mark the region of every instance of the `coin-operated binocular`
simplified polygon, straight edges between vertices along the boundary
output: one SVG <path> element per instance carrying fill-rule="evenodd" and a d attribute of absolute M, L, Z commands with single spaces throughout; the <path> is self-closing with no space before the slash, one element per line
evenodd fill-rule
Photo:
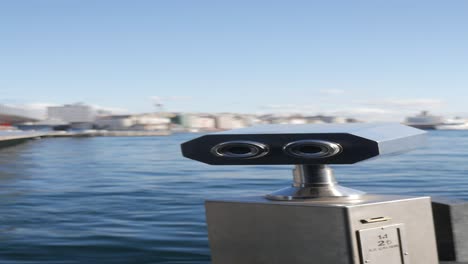
<path fill-rule="evenodd" d="M 206 201 L 206 213 L 213 264 L 438 264 L 430 197 L 410 197 L 368 194 L 338 185 L 328 164 L 351 164 L 385 154 L 394 154 L 420 147 L 425 141 L 424 131 L 402 125 L 381 123 L 375 124 L 270 125 L 227 131 L 203 136 L 182 144 L 183 156 L 213 165 L 269 165 L 294 164 L 292 185 L 264 196 L 244 197 Z"/>

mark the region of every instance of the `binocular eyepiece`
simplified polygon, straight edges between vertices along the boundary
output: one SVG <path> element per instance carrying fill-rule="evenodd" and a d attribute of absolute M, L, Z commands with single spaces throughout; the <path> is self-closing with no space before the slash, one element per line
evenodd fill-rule
<path fill-rule="evenodd" d="M 184 156 L 195 160 L 214 165 L 260 165 L 299 164 L 351 164 L 381 155 L 403 152 L 421 146 L 424 142 L 424 131 L 402 125 L 390 123 L 373 123 L 359 124 L 288 125 L 266 125 L 254 127 L 221 132 L 203 136 L 182 144 L 182 151 Z"/>
<path fill-rule="evenodd" d="M 342 150 L 342 146 L 336 143 L 320 140 L 299 140 L 284 145 L 282 149 L 284 153 L 293 157 L 308 159 L 314 159 L 330 157 L 340 153 Z M 212 154 L 219 157 L 239 159 L 253 159 L 262 157 L 269 154 L 270 150 L 269 146 L 259 142 L 249 141 L 236 140 L 232 141 L 228 141 L 217 144 L 211 150 Z"/>
<path fill-rule="evenodd" d="M 268 146 L 264 144 L 257 142 L 251 141 L 233 140 L 235 141 L 228 141 L 220 143 L 216 145 L 211 149 L 211 153 L 216 156 L 224 158 L 249 159 L 258 158 L 268 154 L 270 150 Z"/>

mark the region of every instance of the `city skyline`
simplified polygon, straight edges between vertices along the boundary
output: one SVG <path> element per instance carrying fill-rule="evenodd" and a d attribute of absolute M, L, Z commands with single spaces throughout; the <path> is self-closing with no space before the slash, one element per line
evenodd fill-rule
<path fill-rule="evenodd" d="M 216 1 L 138 1 L 137 4 L 123 1 L 83 1 L 78 2 L 48 1 L 6 1 L 0 3 L 0 55 L 2 59 L 0 85 L 0 103 L 39 107 L 79 102 L 136 113 L 154 111 L 154 103 L 161 102 L 167 111 L 196 112 L 235 112 L 239 113 L 298 112 L 306 114 L 331 114 L 389 120 L 400 120 L 404 117 L 426 109 L 437 114 L 467 116 L 468 108 L 464 102 L 468 97 L 468 28 L 468 19 L 465 15 L 468 5 L 467 1 L 453 1 L 446 3 L 435 1 L 355 1 L 312 2 L 308 1 L 281 2 L 277 1 L 238 1 L 231 3 L 220 3 Z"/>
<path fill-rule="evenodd" d="M 153 97 L 154 109 L 143 112 L 133 112 L 118 108 L 113 108 L 87 104 L 83 102 L 77 102 L 69 104 L 34 104 L 30 105 L 26 104 L 0 104 L 0 115 L 4 109 L 8 109 L 20 115 L 38 120 L 49 120 L 48 111 L 52 108 L 83 106 L 91 109 L 100 116 L 121 116 L 164 113 L 169 114 L 189 114 L 212 115 L 227 114 L 252 116 L 301 117 L 313 117 L 322 116 L 326 117 L 347 118 L 364 122 L 385 121 L 403 122 L 408 117 L 417 115 L 426 114 L 439 116 L 446 119 L 461 118 L 467 119 L 468 117 L 461 114 L 456 114 L 449 116 L 445 115 L 441 115 L 437 112 L 431 112 L 426 110 L 414 111 L 408 112 L 408 116 L 402 116 L 406 111 L 400 111 L 399 115 L 391 116 L 392 112 L 390 111 L 377 112 L 373 109 L 362 108 L 354 112 L 337 111 L 327 112 L 323 111 L 313 112 L 308 107 L 301 109 L 293 105 L 277 105 L 269 107 L 268 110 L 255 112 L 217 111 L 212 112 L 204 111 L 172 111 L 165 109 L 160 100 L 155 101 Z M 414 101 L 403 100 L 405 101 L 389 101 L 375 102 L 379 104 L 390 107 L 407 107 L 408 109 L 430 105 L 435 105 L 441 102 L 428 100 Z M 375 115 L 380 113 L 380 116 Z"/>

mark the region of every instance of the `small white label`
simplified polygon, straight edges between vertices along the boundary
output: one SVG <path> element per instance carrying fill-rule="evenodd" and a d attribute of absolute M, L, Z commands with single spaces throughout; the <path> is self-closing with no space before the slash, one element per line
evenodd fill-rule
<path fill-rule="evenodd" d="M 358 231 L 362 263 L 367 264 L 373 263 L 380 264 L 409 264 L 405 257 L 406 250 L 404 250 L 403 232 L 403 224 L 395 225 L 360 230 Z"/>

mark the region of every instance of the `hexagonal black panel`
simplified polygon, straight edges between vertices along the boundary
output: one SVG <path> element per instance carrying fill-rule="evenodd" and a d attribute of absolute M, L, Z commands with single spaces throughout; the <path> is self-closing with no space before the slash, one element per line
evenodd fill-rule
<path fill-rule="evenodd" d="M 254 165 L 307 164 L 351 164 L 385 154 L 392 154 L 407 151 L 422 146 L 425 141 L 425 131 L 394 123 L 354 123 L 352 124 L 318 124 L 296 125 L 265 125 L 210 134 L 189 141 L 182 144 L 182 152 L 185 157 L 214 165 Z M 283 148 L 289 143 L 302 140 L 323 141 L 341 145 L 341 150 L 338 154 L 322 158 L 302 158 L 287 154 Z M 235 158 L 223 157 L 215 155 L 212 150 L 218 144 L 230 141 L 238 141 L 257 142 L 267 146 L 269 153 L 256 158 Z"/>

